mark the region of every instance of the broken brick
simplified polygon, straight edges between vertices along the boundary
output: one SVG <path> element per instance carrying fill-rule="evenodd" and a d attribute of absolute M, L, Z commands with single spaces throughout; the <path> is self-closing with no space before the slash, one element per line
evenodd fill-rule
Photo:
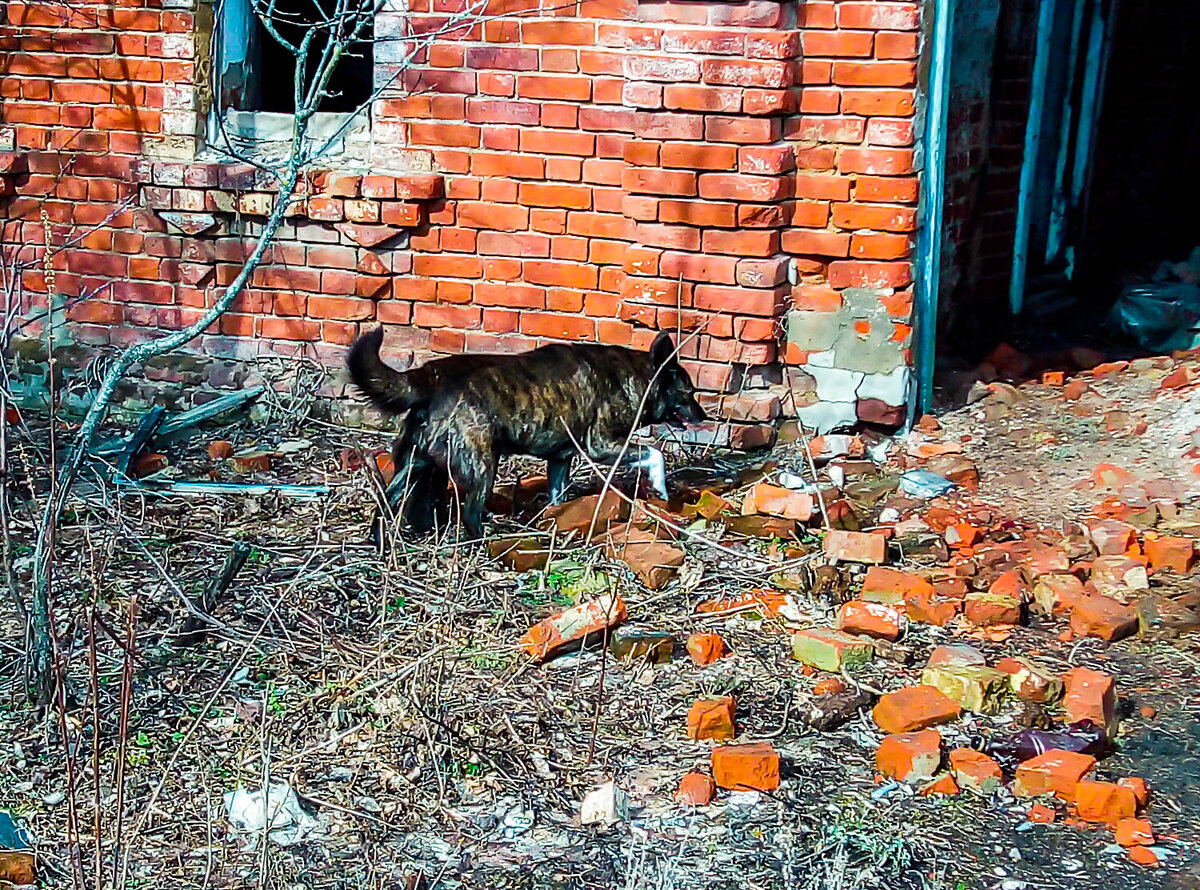
<path fill-rule="evenodd" d="M 870 642 L 837 630 L 821 628 L 811 628 L 796 632 L 792 638 L 792 649 L 795 660 L 819 669 L 835 673 L 858 668 L 870 661 L 874 654 L 874 646 Z"/>
<path fill-rule="evenodd" d="M 1114 678 L 1108 674 L 1083 667 L 1076 667 L 1063 674 L 1065 689 L 1063 708 L 1070 722 L 1090 720 L 1112 734 L 1116 711 L 1116 695 Z"/>
<path fill-rule="evenodd" d="M 860 596 L 862 600 L 879 603 L 896 604 L 904 602 L 911 593 L 920 593 L 932 596 L 935 588 L 924 578 L 912 573 L 876 565 L 868 569 Z"/>
<path fill-rule="evenodd" d="M 1116 519 L 1102 519 L 1089 524 L 1088 529 L 1089 536 L 1098 553 L 1103 556 L 1124 554 L 1138 541 L 1138 532 L 1134 526 Z"/>
<path fill-rule="evenodd" d="M 1021 562 L 1022 570 L 1027 578 L 1035 582 L 1044 576 L 1070 572 L 1070 562 L 1067 554 L 1058 547 L 1037 547 L 1029 552 Z"/>
<path fill-rule="evenodd" d="M 1147 820 L 1130 817 L 1119 819 L 1115 828 L 1115 840 L 1119 845 L 1127 847 L 1142 845 L 1146 846 L 1154 843 L 1154 835 L 1151 823 Z"/>
<path fill-rule="evenodd" d="M 605 547 L 608 557 L 625 562 L 642 583 L 651 590 L 661 589 L 673 578 L 686 559 L 686 553 L 681 549 L 660 539 L 653 533 L 629 523 L 611 527 L 605 539 Z"/>
<path fill-rule="evenodd" d="M 1195 562 L 1195 552 L 1194 541 L 1190 538 L 1165 536 L 1152 538 L 1148 536 L 1145 545 L 1145 552 L 1151 569 L 1155 571 L 1167 570 L 1182 574 L 1190 572 Z"/>
<path fill-rule="evenodd" d="M 1054 809 L 1043 804 L 1037 803 L 1031 806 L 1028 812 L 1027 817 L 1029 822 L 1037 824 L 1051 824 L 1055 822 L 1056 818 L 1056 813 Z"/>
<path fill-rule="evenodd" d="M 389 452 L 386 451 L 376 454 L 374 460 L 383 482 L 385 486 L 390 485 L 394 478 L 395 474 L 395 465 L 393 455 Z"/>
<path fill-rule="evenodd" d="M 675 800 L 681 803 L 694 806 L 706 806 L 715 798 L 716 784 L 712 778 L 700 772 L 693 771 L 684 775 L 675 794 Z"/>
<path fill-rule="evenodd" d="M 593 601 L 572 607 L 547 618 L 530 628 L 521 639 L 520 646 L 535 659 L 541 661 L 564 647 L 589 635 L 620 624 L 627 616 L 626 605 L 618 593 L 604 595 Z"/>
<path fill-rule="evenodd" d="M 836 677 L 831 677 L 820 680 L 814 685 L 813 690 L 813 694 L 817 696 L 838 694 L 844 692 L 847 688 L 845 682 Z"/>
<path fill-rule="evenodd" d="M 143 452 L 137 456 L 134 462 L 133 471 L 136 478 L 143 478 L 158 473 L 167 467 L 168 463 L 167 458 L 163 454 L 151 452 Z"/>
<path fill-rule="evenodd" d="M 1066 800 L 1073 799 L 1075 787 L 1095 766 L 1095 758 L 1089 755 L 1060 749 L 1051 749 L 1017 766 L 1012 792 L 1018 797 L 1036 797 L 1045 794 L 1054 794 Z"/>
<path fill-rule="evenodd" d="M 964 599 L 963 612 L 968 621 L 977 626 L 983 627 L 1006 624 L 1019 624 L 1021 617 L 1021 607 L 1020 600 L 1006 594 L 977 592 L 968 594 Z"/>
<path fill-rule="evenodd" d="M 1074 800 L 1079 817 L 1087 822 L 1115 825 L 1122 819 L 1131 818 L 1136 814 L 1136 801 L 1131 790 L 1112 782 L 1092 781 L 1083 780 L 1076 785 Z"/>
<path fill-rule="evenodd" d="M 712 749 L 711 761 L 714 780 L 719 787 L 732 790 L 746 790 L 773 791 L 780 785 L 780 762 L 779 757 L 772 745 L 765 742 L 717 746 Z"/>
<path fill-rule="evenodd" d="M 1139 777 L 1126 777 L 1118 780 L 1118 784 L 1128 788 L 1134 793 L 1138 806 L 1139 810 L 1143 809 L 1148 805 L 1149 801 L 1150 793 L 1148 785 L 1145 780 Z"/>
<path fill-rule="evenodd" d="M 813 515 L 814 503 L 812 494 L 795 491 L 782 487 L 759 482 L 747 492 L 742 504 L 743 515 L 765 514 L 802 522 L 807 521 Z"/>
<path fill-rule="evenodd" d="M 834 529 L 827 532 L 824 544 L 824 552 L 833 559 L 839 561 L 872 564 L 880 564 L 885 561 L 887 544 L 886 538 L 878 534 L 847 531 Z"/>
<path fill-rule="evenodd" d="M 937 772 L 941 761 L 941 736 L 935 729 L 888 735 L 882 741 L 876 753 L 876 765 L 881 774 L 900 781 L 914 783 L 930 780 Z"/>
<path fill-rule="evenodd" d="M 1065 400 L 1070 401 L 1078 400 L 1083 395 L 1090 390 L 1089 384 L 1084 380 L 1080 378 L 1074 378 L 1065 384 L 1063 394 Z"/>
<path fill-rule="evenodd" d="M 872 711 L 872 715 L 879 728 L 887 733 L 903 733 L 916 731 L 956 719 L 961 713 L 960 705 L 932 686 L 920 685 L 905 688 L 883 695 Z"/>
<path fill-rule="evenodd" d="M 954 775 L 950 773 L 946 773 L 935 779 L 921 788 L 919 793 L 923 796 L 941 795 L 950 796 L 958 794 L 960 790 L 959 786 L 955 779 Z"/>
<path fill-rule="evenodd" d="M 1158 867 L 1159 861 L 1157 854 L 1150 848 L 1146 846 L 1135 846 L 1128 849 L 1129 858 L 1136 864 L 1146 867 Z"/>
<path fill-rule="evenodd" d="M 961 609 L 961 604 L 959 600 L 946 598 L 939 596 L 914 593 L 907 596 L 905 601 L 908 618 L 914 622 L 930 624 L 941 627 L 945 626 L 955 619 Z"/>
<path fill-rule="evenodd" d="M 933 649 L 927 661 L 926 667 L 935 667 L 947 665 L 986 665 L 986 658 L 983 653 L 968 644 L 960 643 L 953 643 L 938 646 Z"/>
<path fill-rule="evenodd" d="M 1027 701 L 1046 703 L 1056 701 L 1063 695 L 1064 685 L 1060 678 L 1035 666 L 1025 659 L 1006 657 L 997 662 L 996 668 L 1007 675 L 1010 688 L 1017 697 Z"/>
<path fill-rule="evenodd" d="M 225 440 L 216 440 L 209 443 L 206 449 L 209 460 L 222 460 L 231 456 L 233 452 L 233 446 L 232 442 Z"/>
<path fill-rule="evenodd" d="M 687 650 L 692 659 L 697 665 L 704 666 L 711 664 L 726 654 L 726 647 L 722 638 L 717 633 L 697 633 L 689 636 L 686 645 Z"/>
<path fill-rule="evenodd" d="M 1006 571 L 997 576 L 989 586 L 988 593 L 993 595 L 1009 597 L 1020 602 L 1025 595 L 1026 587 L 1021 572 L 1017 571 Z"/>
<path fill-rule="evenodd" d="M 947 527 L 943 535 L 946 542 L 950 547 L 961 548 L 969 548 L 973 547 L 978 543 L 982 536 L 981 530 L 966 522 L 960 522 Z"/>
<path fill-rule="evenodd" d="M 1141 560 L 1122 555 L 1097 557 L 1092 564 L 1091 583 L 1099 593 L 1123 599 L 1133 591 L 1149 589 L 1148 575 L 1144 564 Z"/>
<path fill-rule="evenodd" d="M 735 701 L 731 696 L 698 699 L 692 706 L 687 714 L 687 737 L 696 740 L 730 740 L 736 736 L 734 719 Z"/>
<path fill-rule="evenodd" d="M 1072 632 L 1078 637 L 1095 637 L 1111 642 L 1130 636 L 1137 632 L 1138 626 L 1136 607 L 1124 605 L 1108 596 L 1096 595 L 1084 595 L 1075 604 L 1071 611 L 1070 624 Z"/>
<path fill-rule="evenodd" d="M 1003 780 L 1003 773 L 998 763 L 988 755 L 970 748 L 960 748 L 950 751 L 949 758 L 951 772 L 960 787 L 979 794 L 990 794 L 999 787 Z"/>
<path fill-rule="evenodd" d="M 696 515 L 710 521 L 714 520 L 724 512 L 732 509 L 733 505 L 728 501 L 710 490 L 704 490 L 696 503 L 684 509 L 685 515 Z"/>
<path fill-rule="evenodd" d="M 1033 589 L 1033 600 L 1038 610 L 1044 614 L 1059 616 L 1069 613 L 1075 604 L 1085 596 L 1084 585 L 1079 578 L 1071 574 L 1049 574 L 1039 578 Z"/>
<path fill-rule="evenodd" d="M 904 623 L 904 618 L 896 608 L 884 604 L 859 601 L 848 601 L 839 608 L 837 623 L 838 629 L 849 633 L 894 641 L 900 637 Z"/>
<path fill-rule="evenodd" d="M 602 501 L 600 495 L 591 495 L 571 500 L 559 505 L 547 507 L 543 514 L 544 519 L 562 533 L 576 532 L 586 535 L 595 518 L 594 532 L 602 532 L 614 523 L 627 520 L 629 516 L 629 504 L 615 492 L 610 491 L 605 493 Z"/>
<path fill-rule="evenodd" d="M 499 561 L 512 570 L 521 573 L 544 569 L 552 552 L 537 539 L 527 537 L 521 538 L 502 537 L 489 540 L 486 546 L 489 556 Z"/>
<path fill-rule="evenodd" d="M 232 454 L 232 469 L 236 474 L 247 475 L 252 473 L 270 471 L 272 463 L 272 453 L 264 450 L 253 450 Z"/>
<path fill-rule="evenodd" d="M 1093 482 L 1100 487 L 1112 490 L 1118 490 L 1133 482 L 1133 477 L 1127 470 L 1108 463 L 1100 463 L 1093 473 Z"/>
<path fill-rule="evenodd" d="M 992 714 L 997 712 L 1009 688 L 1007 676 L 998 670 L 981 665 L 944 665 L 924 669 L 921 676 L 921 684 L 935 688 L 967 710 L 978 713 Z"/>

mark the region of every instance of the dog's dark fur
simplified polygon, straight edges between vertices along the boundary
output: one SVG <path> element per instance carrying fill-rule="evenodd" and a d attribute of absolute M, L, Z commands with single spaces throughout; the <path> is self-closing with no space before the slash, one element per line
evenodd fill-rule
<path fill-rule="evenodd" d="M 349 361 L 351 377 L 359 389 L 383 411 L 410 411 L 393 449 L 397 471 L 388 497 L 407 495 L 406 519 L 417 529 L 432 521 L 434 496 L 452 479 L 462 499 L 462 523 L 470 536 L 481 536 L 485 502 L 492 489 L 500 456 L 522 453 L 547 459 L 552 501 L 559 502 L 566 488 L 577 443 L 598 463 L 616 461 L 633 429 L 654 423 L 685 424 L 705 420 L 687 372 L 678 364 L 669 334 L 659 334 L 649 352 L 599 345 L 551 345 L 518 355 L 467 356 L 441 360 L 403 374 L 386 366 L 378 357 L 382 330 L 364 335 L 352 348 Z M 645 462 L 656 452 L 630 444 L 623 458 L 629 462 Z"/>

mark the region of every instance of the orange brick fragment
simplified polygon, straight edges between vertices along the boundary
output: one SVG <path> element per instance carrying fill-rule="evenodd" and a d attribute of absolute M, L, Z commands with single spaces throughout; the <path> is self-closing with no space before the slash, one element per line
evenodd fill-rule
<path fill-rule="evenodd" d="M 1030 808 L 1027 817 L 1031 823 L 1040 824 L 1052 824 L 1056 819 L 1056 813 L 1054 809 L 1043 804 L 1033 804 Z"/>
<path fill-rule="evenodd" d="M 1083 777 L 1095 767 L 1095 758 L 1089 755 L 1058 749 L 1052 749 L 1018 765 L 1012 790 L 1017 797 L 1034 797 L 1046 794 L 1053 794 L 1068 800 L 1073 798 L 1075 788 Z"/>
<path fill-rule="evenodd" d="M 683 776 L 675 795 L 675 799 L 681 803 L 694 806 L 707 806 L 715 796 L 716 784 L 712 778 L 700 772 L 692 771 Z"/>
<path fill-rule="evenodd" d="M 1065 687 L 1063 707 L 1070 722 L 1090 720 L 1111 733 L 1116 714 L 1116 691 L 1113 677 L 1105 673 L 1082 667 L 1076 667 L 1066 672 L 1062 677 Z"/>
<path fill-rule="evenodd" d="M 824 551 L 830 557 L 841 561 L 881 565 L 886 559 L 887 540 L 882 535 L 869 533 L 847 531 L 834 529 L 828 532 L 824 544 Z"/>
<path fill-rule="evenodd" d="M 995 760 L 983 753 L 969 748 L 959 748 L 951 751 L 949 755 L 951 771 L 959 786 L 979 794 L 989 794 L 1003 783 L 1003 773 L 999 765 Z"/>
<path fill-rule="evenodd" d="M 960 705 L 932 686 L 919 685 L 905 688 L 882 695 L 871 713 L 876 723 L 884 732 L 892 734 L 913 732 L 956 719 L 961 712 Z"/>
<path fill-rule="evenodd" d="M 719 787 L 734 790 L 751 790 L 774 791 L 780 784 L 779 757 L 772 745 L 765 742 L 718 746 L 712 750 L 712 769 L 715 782 Z"/>
<path fill-rule="evenodd" d="M 836 677 L 830 677 L 821 680 L 814 684 L 813 691 L 813 695 L 834 695 L 845 691 L 847 687 L 844 681 Z"/>
<path fill-rule="evenodd" d="M 1195 563 L 1195 550 L 1193 538 L 1164 536 L 1152 539 L 1148 537 L 1145 546 L 1145 552 L 1151 569 L 1155 571 L 1168 570 L 1182 574 L 1189 572 Z"/>
<path fill-rule="evenodd" d="M 727 696 L 716 698 L 706 698 L 697 700 L 690 709 L 687 716 L 687 734 L 689 738 L 699 740 L 730 740 L 736 735 L 734 722 L 735 699 Z"/>
<path fill-rule="evenodd" d="M 530 628 L 520 641 L 520 645 L 530 656 L 540 661 L 564 647 L 589 635 L 620 624 L 627 616 L 626 606 L 620 595 L 614 593 L 602 596 L 593 601 L 570 608 L 547 618 Z"/>
<path fill-rule="evenodd" d="M 905 782 L 923 782 L 929 780 L 937 773 L 941 760 L 941 736 L 936 730 L 927 729 L 922 731 L 889 735 L 884 738 L 876 752 L 876 767 L 883 775 Z"/>
<path fill-rule="evenodd" d="M 207 455 L 210 460 L 219 460 L 227 458 L 231 456 L 233 452 L 233 445 L 230 441 L 224 440 L 215 440 L 207 445 Z"/>
<path fill-rule="evenodd" d="M 898 609 L 888 605 L 857 600 L 844 603 L 839 609 L 837 621 L 837 628 L 846 632 L 894 641 L 898 639 L 903 629 L 904 619 Z"/>
<path fill-rule="evenodd" d="M 1109 642 L 1117 641 L 1135 634 L 1138 628 L 1136 607 L 1124 605 L 1108 596 L 1085 594 L 1077 600 L 1071 610 L 1070 627 L 1076 637 L 1096 637 Z"/>
<path fill-rule="evenodd" d="M 690 635 L 686 644 L 687 651 L 697 665 L 704 666 L 711 664 L 726 654 L 726 647 L 722 638 L 717 633 L 700 633 Z"/>
<path fill-rule="evenodd" d="M 1126 777 L 1118 780 L 1118 784 L 1128 788 L 1134 793 L 1139 809 L 1143 809 L 1148 805 L 1150 794 L 1149 788 L 1147 782 L 1143 779 L 1139 777 Z"/>
<path fill-rule="evenodd" d="M 1131 790 L 1112 782 L 1090 781 L 1085 780 L 1078 783 L 1075 789 L 1075 805 L 1080 818 L 1088 822 L 1115 825 L 1122 819 L 1131 818 L 1136 814 L 1136 800 Z"/>
<path fill-rule="evenodd" d="M 921 594 L 932 596 L 935 591 L 933 585 L 919 575 L 882 566 L 876 565 L 869 568 L 864 580 L 861 598 L 868 601 L 896 604 L 903 602 L 912 594 Z"/>
<path fill-rule="evenodd" d="M 1137 864 L 1146 867 L 1158 867 L 1159 863 L 1158 857 L 1153 850 L 1145 846 L 1136 846 L 1129 848 L 1128 853 L 1130 860 Z"/>
<path fill-rule="evenodd" d="M 1154 841 L 1154 835 L 1151 823 L 1146 820 L 1128 817 L 1119 820 L 1116 825 L 1115 834 L 1115 841 L 1122 846 L 1129 847 L 1141 845 L 1151 845 Z"/>
<path fill-rule="evenodd" d="M 743 500 L 742 509 L 743 515 L 765 514 L 803 522 L 809 520 L 813 514 L 814 504 L 812 495 L 765 483 L 758 483 L 751 488 Z"/>

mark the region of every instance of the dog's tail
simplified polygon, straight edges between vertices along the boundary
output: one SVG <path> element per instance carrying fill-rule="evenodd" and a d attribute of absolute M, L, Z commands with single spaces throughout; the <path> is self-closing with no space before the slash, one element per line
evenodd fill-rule
<path fill-rule="evenodd" d="M 353 383 L 375 406 L 388 413 L 401 414 L 426 396 L 418 382 L 410 379 L 410 373 L 397 371 L 382 361 L 379 353 L 383 338 L 384 328 L 380 327 L 359 337 L 351 346 L 347 359 L 348 370 Z"/>

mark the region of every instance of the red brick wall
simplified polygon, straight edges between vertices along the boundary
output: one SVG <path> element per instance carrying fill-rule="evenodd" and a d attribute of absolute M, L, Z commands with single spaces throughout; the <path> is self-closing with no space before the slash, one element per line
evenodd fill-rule
<path fill-rule="evenodd" d="M 782 337 L 785 314 L 836 313 L 851 337 L 867 338 L 874 324 L 907 351 L 911 248 L 917 195 L 913 150 L 920 7 L 911 2 L 776 2 L 772 0 L 589 0 L 549 18 L 526 0 L 496 0 L 511 15 L 437 41 L 373 108 L 372 136 L 378 145 L 400 148 L 434 175 L 336 170 L 311 177 L 267 263 L 231 312 L 196 347 L 216 355 L 305 351 L 331 362 L 360 329 L 384 322 L 390 347 L 411 354 L 527 349 L 547 340 L 597 341 L 645 347 L 659 328 L 695 332 L 682 349 L 699 384 L 712 393 L 755 392 L 729 403 L 727 413 L 756 418 L 777 415 L 788 392 L 779 364 L 805 365 L 814 352 Z M 55 254 L 56 290 L 70 297 L 95 293 L 70 310 L 80 340 L 118 344 L 187 323 L 233 276 L 272 197 L 250 169 L 192 161 L 201 143 L 192 10 L 10 2 L 2 40 L 0 123 L 15 141 L 4 206 L 6 245 L 41 245 L 45 209 L 58 244 L 95 225 L 79 244 Z M 414 0 L 409 24 L 418 34 L 440 26 L 448 1 Z M 26 311 L 46 299 L 42 272 L 26 273 Z"/>

